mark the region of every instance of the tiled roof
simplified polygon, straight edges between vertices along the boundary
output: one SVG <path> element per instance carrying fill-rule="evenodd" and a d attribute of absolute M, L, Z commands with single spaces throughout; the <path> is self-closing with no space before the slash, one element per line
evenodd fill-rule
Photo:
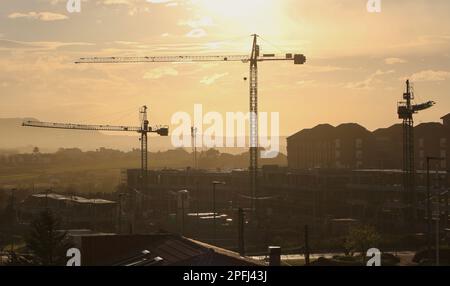
<path fill-rule="evenodd" d="M 151 235 L 126 235 L 98 237 L 88 243 L 92 247 L 91 250 L 95 252 L 96 245 L 92 244 L 96 239 L 96 244 L 101 245 L 108 244 L 108 240 L 114 240 L 114 243 L 120 243 L 122 247 L 127 246 L 128 250 L 122 249 L 122 253 L 133 253 L 126 256 L 118 254 L 114 262 L 110 263 L 111 265 L 130 266 L 152 266 L 156 265 L 171 266 L 264 266 L 260 262 L 241 256 L 235 252 L 177 235 L 171 234 L 155 234 Z M 135 243 L 134 239 L 140 240 L 138 244 Z M 88 256 L 95 257 L 94 252 Z"/>

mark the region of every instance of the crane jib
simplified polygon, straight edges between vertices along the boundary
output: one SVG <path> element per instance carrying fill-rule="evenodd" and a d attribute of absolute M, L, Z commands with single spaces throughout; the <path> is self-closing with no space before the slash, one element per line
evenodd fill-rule
<path fill-rule="evenodd" d="M 144 130 L 140 127 L 130 126 L 122 126 L 100 125 L 87 125 L 83 124 L 61 123 L 46 122 L 36 121 L 25 121 L 21 124 L 24 126 L 33 127 L 47 128 L 62 129 L 83 130 L 106 131 L 129 132 L 137 132 L 141 133 L 143 132 L 156 133 L 161 136 L 168 136 L 169 129 L 168 126 L 163 126 L 149 127 L 148 130 Z"/>
<path fill-rule="evenodd" d="M 217 56 L 173 56 L 143 57 L 103 57 L 81 58 L 75 62 L 76 64 L 91 63 L 135 63 L 158 62 L 203 62 L 226 61 L 234 62 L 235 61 L 239 61 L 244 63 L 248 63 L 252 56 L 244 55 L 219 55 Z M 265 54 L 261 57 L 257 57 L 257 61 L 294 61 L 294 64 L 304 64 L 306 61 L 306 57 L 302 54 L 294 54 L 289 53 L 284 55 Z"/>

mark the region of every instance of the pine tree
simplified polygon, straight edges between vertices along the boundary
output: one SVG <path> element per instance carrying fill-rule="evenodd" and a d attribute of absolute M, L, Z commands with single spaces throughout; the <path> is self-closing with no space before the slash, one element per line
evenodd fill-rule
<path fill-rule="evenodd" d="M 59 231 L 60 225 L 59 219 L 49 210 L 44 210 L 31 224 L 31 229 L 29 234 L 26 238 L 26 242 L 27 248 L 34 254 L 33 262 L 35 265 L 56 266 L 60 265 L 61 266 L 65 265 L 66 257 L 66 253 L 69 248 L 73 247 L 73 243 L 68 237 L 67 232 L 63 231 Z"/>

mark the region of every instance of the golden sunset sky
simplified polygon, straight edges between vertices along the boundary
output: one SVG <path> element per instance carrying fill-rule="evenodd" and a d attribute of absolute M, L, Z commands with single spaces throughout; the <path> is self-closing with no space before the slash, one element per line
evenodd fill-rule
<path fill-rule="evenodd" d="M 290 135 L 303 128 L 309 128 L 321 123 L 339 124 L 345 122 L 357 122 L 371 130 L 397 123 L 396 107 L 404 88 L 404 79 L 409 78 L 414 82 L 417 101 L 435 100 L 437 104 L 434 108 L 423 112 L 416 117 L 416 122 L 436 121 L 450 109 L 450 0 L 382 0 L 382 13 L 367 13 L 365 0 L 325 0 L 321 1 L 285 0 L 83 0 L 81 13 L 67 13 L 65 0 L 2 0 L 0 4 L 0 118 L 33 117 L 43 121 L 120 124 L 137 125 L 137 109 L 144 104 L 150 106 L 150 123 L 169 124 L 173 113 L 178 111 L 193 112 L 194 103 L 203 103 L 205 111 L 232 112 L 248 112 L 248 83 L 242 79 L 248 75 L 248 65 L 240 63 L 218 63 L 77 65 L 73 63 L 78 57 L 101 56 L 207 55 L 249 54 L 251 46 L 251 33 L 261 34 L 260 44 L 263 53 L 304 53 L 308 60 L 305 66 L 294 66 L 292 62 L 278 63 L 261 63 L 259 67 L 259 110 L 269 112 L 280 111 L 281 135 Z"/>

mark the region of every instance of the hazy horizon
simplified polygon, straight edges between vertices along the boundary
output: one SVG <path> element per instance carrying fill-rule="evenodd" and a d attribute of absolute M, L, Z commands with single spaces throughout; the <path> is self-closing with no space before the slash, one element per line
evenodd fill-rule
<path fill-rule="evenodd" d="M 242 79 L 248 76 L 248 65 L 240 63 L 77 65 L 73 63 L 79 57 L 98 56 L 220 54 L 248 54 L 251 46 L 250 34 L 257 32 L 261 37 L 260 42 L 263 53 L 296 52 L 306 54 L 307 64 L 295 67 L 292 63 L 261 63 L 259 70 L 259 111 L 280 112 L 280 133 L 286 136 L 321 123 L 336 125 L 345 122 L 355 122 L 371 130 L 399 123 L 395 109 L 404 89 L 404 79 L 409 78 L 414 82 L 417 102 L 432 100 L 437 102 L 436 106 L 415 116 L 416 122 L 436 122 L 449 111 L 450 101 L 447 92 L 450 86 L 450 20 L 447 16 L 450 6 L 450 2 L 442 0 L 383 1 L 382 13 L 367 13 L 365 1 L 285 1 L 189 0 L 139 1 L 135 0 L 111 1 L 83 1 L 81 13 L 67 13 L 66 1 L 56 0 L 24 1 L 26 0 L 0 2 L 0 92 L 2 100 L 0 117 L 34 117 L 43 121 L 120 124 L 135 125 L 138 121 L 138 108 L 143 104 L 149 105 L 150 124 L 170 124 L 171 116 L 178 111 L 192 113 L 194 103 L 202 103 L 205 111 L 230 112 L 248 112 L 248 82 Z M 270 22 L 266 18 L 270 10 Z"/>

